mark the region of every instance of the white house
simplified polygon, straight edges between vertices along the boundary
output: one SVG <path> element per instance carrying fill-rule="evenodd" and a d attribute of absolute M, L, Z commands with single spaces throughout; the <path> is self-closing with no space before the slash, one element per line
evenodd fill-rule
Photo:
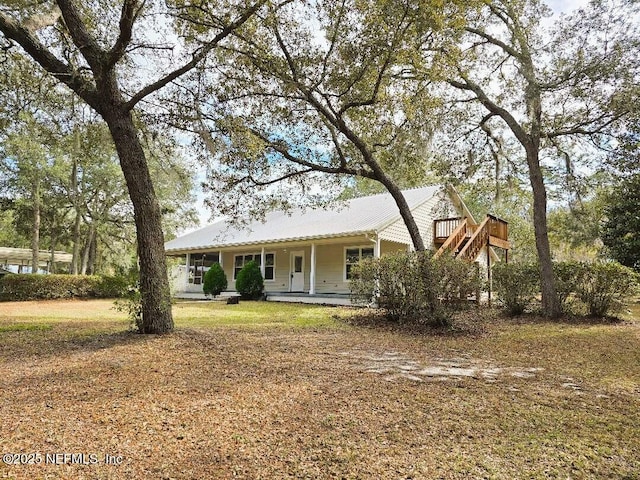
<path fill-rule="evenodd" d="M 350 270 L 361 258 L 376 257 L 395 251 L 412 249 L 412 243 L 397 206 L 390 194 L 379 194 L 350 200 L 331 209 L 268 213 L 264 222 L 255 221 L 245 228 L 232 228 L 223 220 L 168 242 L 165 246 L 167 255 L 184 257 L 186 262 L 173 273 L 173 284 L 175 295 L 181 297 L 201 297 L 203 275 L 214 262 L 219 262 L 228 277 L 228 291 L 234 292 L 236 275 L 247 262 L 254 260 L 259 264 L 264 278 L 265 291 L 268 300 L 300 300 L 319 303 L 348 303 Z M 455 189 L 437 186 L 430 186 L 403 191 L 427 247 L 436 250 L 455 230 L 459 233 L 463 221 L 471 228 L 463 234 L 469 240 L 477 226 Z M 488 247 L 476 254 L 472 260 L 485 258 Z M 452 252 L 460 249 L 462 242 L 453 246 Z"/>

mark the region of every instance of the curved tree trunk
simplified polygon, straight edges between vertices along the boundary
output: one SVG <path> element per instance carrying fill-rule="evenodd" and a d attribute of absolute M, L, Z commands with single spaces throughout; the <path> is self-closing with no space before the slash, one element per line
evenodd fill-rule
<path fill-rule="evenodd" d="M 140 267 L 140 287 L 142 299 L 142 333 L 165 333 L 171 331 L 174 326 L 171 309 L 170 292 L 167 272 L 162 225 L 161 209 L 154 190 L 144 151 L 138 137 L 131 113 L 123 108 L 119 109 L 112 104 L 105 104 L 101 113 L 109 128 L 117 150 L 131 200 L 133 204 L 137 239 L 137 245 Z"/>
<path fill-rule="evenodd" d="M 422 237 L 414 217 L 406 200 L 399 187 L 390 179 L 386 175 L 379 179 L 394 199 L 399 209 L 400 214 L 410 235 L 415 251 L 422 251 L 426 250 Z"/>

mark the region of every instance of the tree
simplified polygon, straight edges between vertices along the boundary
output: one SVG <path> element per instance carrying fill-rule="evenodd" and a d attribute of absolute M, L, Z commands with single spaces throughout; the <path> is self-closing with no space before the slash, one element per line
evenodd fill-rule
<path fill-rule="evenodd" d="M 145 21 L 150 22 L 157 16 L 170 14 L 159 3 L 134 0 L 123 0 L 118 20 L 112 22 L 109 15 L 115 5 L 107 2 L 79 2 L 71 0 L 57 0 L 53 6 L 51 2 L 43 2 L 49 11 L 39 10 L 35 16 L 31 9 L 12 8 L 13 2 L 0 7 L 0 29 L 6 38 L 17 42 L 34 61 L 68 87 L 100 115 L 107 125 L 116 148 L 134 210 L 140 271 L 140 286 L 142 297 L 143 333 L 165 333 L 173 329 L 169 286 L 164 251 L 161 208 L 156 195 L 147 160 L 134 118 L 134 109 L 144 100 L 192 69 L 210 53 L 220 42 L 255 13 L 261 2 L 245 8 L 241 2 L 219 16 L 218 23 L 210 25 L 210 31 L 215 31 L 180 67 L 167 71 L 166 65 L 157 65 L 163 74 L 154 81 L 134 75 L 128 65 L 135 65 L 142 50 L 161 51 L 164 47 L 153 48 L 156 43 L 150 38 L 145 38 L 140 26 Z M 236 8 L 240 11 L 234 20 L 225 21 Z M 154 55 L 147 55 L 141 60 L 152 61 Z M 127 82 L 127 76 L 133 77 L 134 82 Z"/>
<path fill-rule="evenodd" d="M 434 101 L 428 93 L 429 83 L 439 74 L 439 55 L 420 62 L 431 75 L 420 80 L 406 78 L 404 72 L 417 59 L 414 48 L 416 44 L 433 47 L 449 40 L 449 36 L 439 34 L 460 17 L 455 2 L 389 2 L 343 0 L 304 4 L 292 3 L 275 11 L 269 11 L 264 21 L 234 32 L 234 41 L 225 45 L 226 63 L 215 70 L 203 69 L 203 78 L 213 78 L 218 87 L 206 103 L 201 103 L 194 119 L 205 155 L 213 155 L 210 183 L 227 194 L 215 198 L 220 213 L 233 214 L 248 205 L 237 197 L 250 191 L 253 200 L 261 195 L 267 208 L 272 208 L 275 201 L 310 199 L 325 200 L 343 187 L 344 177 L 361 177 L 381 184 L 394 198 L 416 250 L 424 250 L 425 246 L 412 214 L 400 190 L 399 179 L 412 178 L 418 185 L 426 176 L 424 158 L 432 129 L 428 112 Z"/>
<path fill-rule="evenodd" d="M 604 214 L 606 219 L 602 226 L 602 238 L 611 256 L 623 265 L 634 269 L 640 273 L 640 174 L 636 174 L 621 181 L 619 185 L 612 191 Z"/>
<path fill-rule="evenodd" d="M 460 98 L 466 107 L 472 99 L 483 107 L 485 114 L 477 119 L 477 125 L 496 141 L 497 146 L 514 138 L 522 149 L 533 194 L 533 217 L 542 288 L 543 312 L 551 318 L 560 314 L 560 307 L 556 293 L 547 223 L 547 190 L 545 184 L 545 161 L 564 162 L 567 176 L 575 174 L 575 166 L 568 152 L 569 147 L 582 139 L 605 148 L 609 138 L 616 133 L 615 129 L 629 112 L 637 93 L 639 39 L 635 22 L 637 5 L 627 1 L 623 7 L 606 2 L 595 2 L 571 16 L 560 18 L 551 32 L 545 31 L 543 21 L 550 11 L 539 0 L 489 0 L 481 10 L 469 11 L 464 40 L 460 48 L 447 51 L 454 69 L 447 83 L 467 95 Z"/>

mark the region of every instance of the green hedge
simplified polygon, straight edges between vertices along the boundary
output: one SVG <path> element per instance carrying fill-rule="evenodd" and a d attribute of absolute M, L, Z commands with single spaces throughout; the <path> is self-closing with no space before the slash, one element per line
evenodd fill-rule
<path fill-rule="evenodd" d="M 115 276 L 90 276 L 68 275 L 14 274 L 8 274 L 0 279 L 0 293 L 3 300 L 12 301 L 47 299 L 80 298 L 117 298 L 122 297 L 126 294 L 129 281 L 125 277 Z"/>
<path fill-rule="evenodd" d="M 618 313 L 624 305 L 626 300 L 635 294 L 638 284 L 638 276 L 630 269 L 614 261 L 596 261 L 592 262 L 558 262 L 553 265 L 556 283 L 556 290 L 562 309 L 566 313 L 586 313 L 591 316 L 600 317 Z M 505 309 L 510 315 L 519 315 L 531 306 L 535 298 L 541 296 L 538 268 L 536 264 L 516 263 L 512 264 L 497 264 L 493 269 L 494 287 Z"/>

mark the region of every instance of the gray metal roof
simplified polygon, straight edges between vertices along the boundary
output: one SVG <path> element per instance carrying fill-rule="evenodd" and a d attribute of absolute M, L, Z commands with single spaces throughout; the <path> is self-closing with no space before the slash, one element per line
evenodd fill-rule
<path fill-rule="evenodd" d="M 378 231 L 400 218 L 398 207 L 390 194 L 386 193 L 353 199 L 329 209 L 295 210 L 288 214 L 281 211 L 275 211 L 267 214 L 264 222 L 254 221 L 244 228 L 230 226 L 226 221 L 220 221 L 167 242 L 164 247 L 169 252 L 193 250 L 289 241 L 319 239 L 353 235 L 360 233 Z M 402 191 L 409 206 L 413 209 L 431 198 L 441 190 L 442 186 L 429 186 Z"/>

